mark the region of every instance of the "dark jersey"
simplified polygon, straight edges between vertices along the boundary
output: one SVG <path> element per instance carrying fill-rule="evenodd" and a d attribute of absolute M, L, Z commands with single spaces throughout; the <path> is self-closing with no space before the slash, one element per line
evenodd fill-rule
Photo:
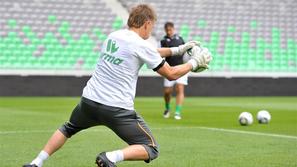
<path fill-rule="evenodd" d="M 164 37 L 161 41 L 161 47 L 176 47 L 180 45 L 184 44 L 184 40 L 178 35 L 176 34 L 172 37 L 164 36 Z M 183 56 L 170 56 L 165 58 L 166 62 L 171 66 L 175 66 L 178 65 L 183 64 Z"/>

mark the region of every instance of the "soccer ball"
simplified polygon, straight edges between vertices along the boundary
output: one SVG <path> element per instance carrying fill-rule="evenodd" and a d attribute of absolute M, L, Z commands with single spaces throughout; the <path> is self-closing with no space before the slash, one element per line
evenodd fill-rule
<path fill-rule="evenodd" d="M 253 122 L 253 117 L 251 113 L 247 112 L 242 112 L 239 116 L 239 118 L 238 119 L 240 124 L 244 126 L 249 125 L 251 125 Z"/>
<path fill-rule="evenodd" d="M 270 122 L 271 118 L 271 116 L 269 112 L 265 110 L 260 110 L 257 114 L 257 118 L 258 122 L 262 124 L 266 124 Z"/>

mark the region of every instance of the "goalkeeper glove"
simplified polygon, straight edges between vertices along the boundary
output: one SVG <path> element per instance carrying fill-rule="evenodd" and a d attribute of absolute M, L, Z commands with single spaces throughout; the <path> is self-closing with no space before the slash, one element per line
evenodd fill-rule
<path fill-rule="evenodd" d="M 204 48 L 196 46 L 191 49 L 191 53 L 189 53 L 191 57 L 191 60 L 190 58 L 189 62 L 192 66 L 192 71 L 195 72 L 200 72 L 206 69 L 208 69 L 208 66 L 212 58 L 211 54 L 207 48 Z"/>
<path fill-rule="evenodd" d="M 194 47 L 194 46 L 198 46 L 201 44 L 197 41 L 190 41 L 186 43 L 177 47 L 174 47 L 170 48 L 172 53 L 172 56 L 179 56 L 183 55 L 186 51 Z"/>

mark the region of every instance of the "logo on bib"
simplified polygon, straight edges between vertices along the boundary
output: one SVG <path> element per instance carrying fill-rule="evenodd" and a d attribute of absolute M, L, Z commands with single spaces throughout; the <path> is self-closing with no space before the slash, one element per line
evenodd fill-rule
<path fill-rule="evenodd" d="M 116 41 L 112 41 L 114 40 L 109 39 L 107 45 L 106 51 L 111 53 L 112 54 L 118 50 L 120 48 L 116 46 Z"/>
<path fill-rule="evenodd" d="M 121 64 L 123 61 L 123 59 L 118 58 L 114 56 L 113 57 L 113 53 L 117 52 L 119 48 L 116 44 L 116 41 L 115 41 L 111 39 L 109 39 L 107 43 L 106 51 L 104 54 L 103 52 L 102 59 L 111 63 L 117 65 Z"/>

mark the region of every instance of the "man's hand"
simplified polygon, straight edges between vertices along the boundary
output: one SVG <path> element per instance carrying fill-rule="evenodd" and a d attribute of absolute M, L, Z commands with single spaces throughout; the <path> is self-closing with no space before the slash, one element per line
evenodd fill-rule
<path fill-rule="evenodd" d="M 192 53 L 190 54 L 191 58 L 188 62 L 192 64 L 192 71 L 195 72 L 200 72 L 206 69 L 208 69 L 208 66 L 212 58 L 211 54 L 207 48 L 200 47 L 196 46 L 197 47 L 193 47 L 191 50 Z"/>
<path fill-rule="evenodd" d="M 187 50 L 193 48 L 194 46 L 198 46 L 201 44 L 197 41 L 190 41 L 186 43 L 177 47 L 174 47 L 170 48 L 172 53 L 172 56 L 180 56 L 184 54 Z"/>

